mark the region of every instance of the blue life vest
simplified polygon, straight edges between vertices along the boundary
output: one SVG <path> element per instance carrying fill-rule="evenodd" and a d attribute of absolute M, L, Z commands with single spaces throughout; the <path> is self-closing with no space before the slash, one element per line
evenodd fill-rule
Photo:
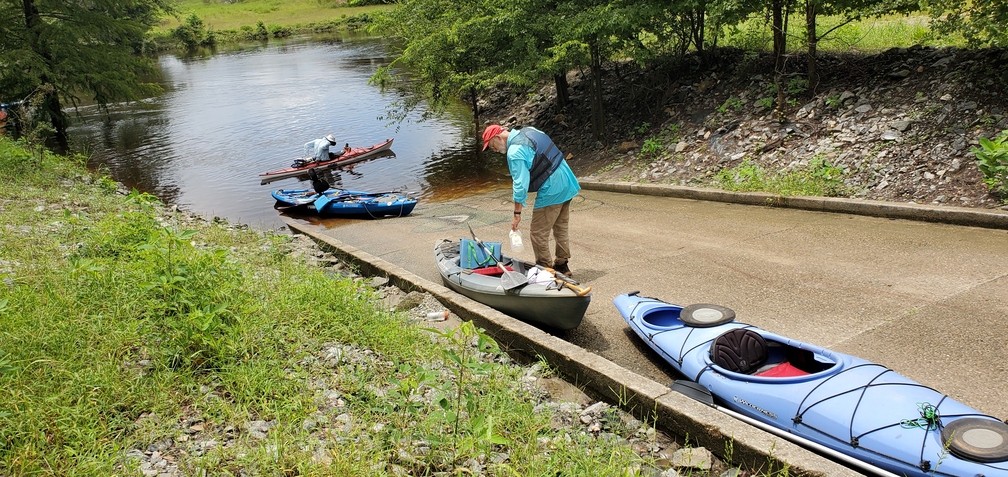
<path fill-rule="evenodd" d="M 564 159 L 563 154 L 546 134 L 532 127 L 523 127 L 517 132 L 512 140 L 513 144 L 528 146 L 534 150 L 535 154 L 530 171 L 530 179 L 529 192 L 537 192 L 549 177 L 560 165 Z"/>

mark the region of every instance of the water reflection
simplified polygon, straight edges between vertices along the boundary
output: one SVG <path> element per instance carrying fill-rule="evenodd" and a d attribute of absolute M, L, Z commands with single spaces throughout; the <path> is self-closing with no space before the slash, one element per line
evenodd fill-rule
<path fill-rule="evenodd" d="M 396 97 L 366 83 L 372 74 L 387 61 L 384 42 L 373 39 L 353 39 L 349 41 L 275 43 L 202 57 L 163 56 L 159 60 L 164 93 L 140 103 L 111 107 L 107 116 L 93 107 L 84 107 L 71 132 L 76 145 L 91 154 L 91 166 L 105 170 L 118 181 L 208 216 L 219 216 L 256 227 L 273 228 L 282 225 L 270 194 L 271 189 L 309 188 L 311 184 L 292 177 L 261 186 L 257 174 L 287 166 L 301 155 L 304 142 L 333 133 L 341 145 L 366 146 L 394 137 L 393 155 L 373 159 L 341 169 L 330 170 L 332 187 L 369 191 L 408 190 L 424 202 L 451 199 L 508 182 L 503 157 L 497 154 L 481 155 L 464 105 L 445 117 L 419 123 L 420 111 L 396 128 L 379 119 Z"/>

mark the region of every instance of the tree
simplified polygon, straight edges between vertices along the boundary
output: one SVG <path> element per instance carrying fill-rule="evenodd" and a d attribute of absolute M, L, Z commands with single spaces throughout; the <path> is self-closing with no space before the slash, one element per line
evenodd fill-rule
<path fill-rule="evenodd" d="M 807 69 L 808 89 L 813 92 L 817 89 L 820 79 L 817 64 L 817 44 L 825 37 L 836 30 L 850 23 L 866 17 L 875 17 L 897 13 L 908 13 L 919 10 L 919 3 L 915 0 L 899 0 L 883 2 L 876 0 L 805 0 L 807 59 Z M 836 25 L 821 33 L 817 32 L 817 17 L 820 14 L 841 16 L 841 21 Z"/>
<path fill-rule="evenodd" d="M 987 44 L 995 46 L 1008 46 L 1008 3 L 1003 0 L 934 0 L 926 3 L 929 12 L 934 20 L 934 26 L 938 32 L 945 34 L 961 33 L 970 45 L 975 47 Z"/>
<path fill-rule="evenodd" d="M 64 151 L 68 149 L 68 118 L 62 108 L 65 101 L 77 107 L 84 97 L 105 108 L 110 102 L 136 99 L 158 91 L 158 86 L 142 78 L 156 68 L 152 59 L 140 56 L 145 33 L 170 9 L 167 0 L 101 0 L 85 2 L 68 2 L 57 0 L 3 0 L 0 4 L 0 90 L 11 97 L 2 100 L 9 101 L 27 97 L 34 93 L 42 96 L 40 116 L 47 117 L 52 126 L 57 144 Z"/>
<path fill-rule="evenodd" d="M 554 14 L 556 21 L 551 28 L 556 46 L 550 49 L 550 62 L 570 66 L 589 66 L 589 95 L 593 139 L 604 142 L 608 139 L 602 85 L 603 63 L 620 50 L 636 40 L 640 32 L 631 19 L 643 17 L 634 13 L 637 7 L 634 2 L 623 3 L 619 0 L 570 0 L 559 3 Z"/>
<path fill-rule="evenodd" d="M 438 114 L 456 98 L 464 98 L 473 110 L 475 122 L 479 125 L 479 99 L 500 83 L 523 85 L 532 84 L 543 75 L 540 66 L 541 49 L 537 46 L 543 35 L 537 23 L 524 20 L 514 13 L 521 10 L 513 4 L 504 5 L 484 0 L 406 0 L 393 11 L 378 21 L 375 28 L 399 41 L 399 53 L 389 65 L 381 69 L 371 80 L 375 83 L 394 86 L 407 93 L 389 112 L 388 119 L 401 122 L 422 101 L 427 103 L 427 115 Z"/>

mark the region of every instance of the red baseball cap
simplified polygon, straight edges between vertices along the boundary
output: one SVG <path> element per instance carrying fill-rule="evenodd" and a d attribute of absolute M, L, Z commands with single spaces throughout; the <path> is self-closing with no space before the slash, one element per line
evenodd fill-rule
<path fill-rule="evenodd" d="M 505 129 L 499 125 L 493 124 L 486 127 L 482 134 L 483 144 L 483 150 L 485 151 L 489 145 L 489 141 L 501 133 L 505 131 Z"/>

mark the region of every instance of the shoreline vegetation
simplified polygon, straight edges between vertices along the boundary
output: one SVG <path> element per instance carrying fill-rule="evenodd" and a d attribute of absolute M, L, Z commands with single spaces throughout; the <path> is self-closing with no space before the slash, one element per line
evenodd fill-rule
<path fill-rule="evenodd" d="M 403 293 L 382 279 L 361 276 L 302 236 L 261 231 L 189 214 L 85 169 L 84 157 L 59 155 L 0 136 L 0 173 L 6 184 L 0 194 L 0 318 L 0 475 L 570 475 L 657 475 L 672 466 L 697 477 L 739 471 L 704 449 L 672 441 L 645 414 L 636 418 L 605 402 L 596 402 L 557 378 L 544 362 L 520 366 L 469 321 L 426 322 L 424 316 L 444 308 L 431 297 Z M 770 458 L 755 475 L 788 475 L 788 466 Z"/>
<path fill-rule="evenodd" d="M 576 418 L 565 417 L 535 382 L 550 374 L 545 366 L 520 367 L 511 362 L 489 337 L 467 323 L 453 329 L 427 331 L 404 311 L 386 308 L 376 286 L 344 267 L 314 265 L 317 250 L 297 247 L 298 238 L 195 217 L 84 170 L 82 158 L 59 156 L 0 137 L 0 175 L 6 177 L 0 203 L 0 335 L 0 475 L 199 475 L 203 472 L 260 475 L 418 475 L 491 468 L 523 475 L 617 475 L 646 462 L 633 453 L 627 441 L 585 432 Z M 564 419 L 577 424 L 555 427 L 549 422 Z"/>
<path fill-rule="evenodd" d="M 173 14 L 164 18 L 149 34 L 149 43 L 144 49 L 149 51 L 181 50 L 185 51 L 237 43 L 263 41 L 306 35 L 330 34 L 342 31 L 354 32 L 367 28 L 374 16 L 390 9 L 390 5 L 348 6 L 344 5 L 324 6 L 314 0 L 297 0 L 286 2 L 280 7 L 274 3 L 261 0 L 233 3 L 214 3 L 190 0 L 179 2 Z"/>

